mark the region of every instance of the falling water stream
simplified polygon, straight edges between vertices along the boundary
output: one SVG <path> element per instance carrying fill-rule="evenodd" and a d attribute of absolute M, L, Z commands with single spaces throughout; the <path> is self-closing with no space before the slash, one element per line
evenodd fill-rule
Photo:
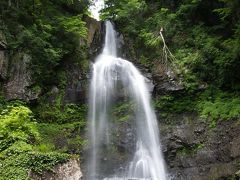
<path fill-rule="evenodd" d="M 165 180 L 167 179 L 160 143 L 158 126 L 156 116 L 150 102 L 150 95 L 145 82 L 145 79 L 134 65 L 130 62 L 121 58 L 117 57 L 116 38 L 116 33 L 111 22 L 107 21 L 106 24 L 106 31 L 104 48 L 102 53 L 97 58 L 93 66 L 93 72 L 90 89 L 89 114 L 89 124 L 90 148 L 88 167 L 87 179 L 92 180 L 97 180 L 101 179 L 108 180 L 140 180 Z M 122 88 L 124 93 L 134 104 L 134 119 L 132 124 L 134 124 L 136 131 L 136 137 L 134 141 L 135 145 L 134 151 L 127 162 L 125 162 L 124 166 L 109 172 L 103 169 L 104 167 L 108 169 L 116 168 L 112 163 L 110 153 L 105 153 L 103 152 L 113 146 L 113 136 L 115 129 L 113 118 L 110 112 L 117 100 L 117 96 L 120 92 Z"/>

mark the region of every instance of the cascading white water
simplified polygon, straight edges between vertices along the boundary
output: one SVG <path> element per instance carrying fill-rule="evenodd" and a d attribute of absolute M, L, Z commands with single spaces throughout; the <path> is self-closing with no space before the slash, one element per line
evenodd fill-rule
<path fill-rule="evenodd" d="M 167 178 L 164 166 L 164 162 L 161 151 L 161 147 L 159 139 L 159 134 L 156 116 L 150 102 L 150 96 L 144 78 L 133 64 L 126 60 L 117 57 L 115 32 L 111 23 L 107 21 L 106 26 L 105 44 L 102 54 L 100 54 L 93 66 L 93 73 L 90 90 L 90 98 L 89 125 L 90 139 L 91 145 L 90 160 L 88 164 L 88 175 L 87 179 L 92 180 L 104 179 L 107 180 L 126 180 L 131 179 L 154 180 L 166 180 Z M 120 92 L 120 87 L 124 90 L 124 94 L 130 98 L 135 103 L 134 116 L 134 123 L 136 131 L 136 140 L 135 152 L 126 164 L 121 173 L 115 172 L 115 174 L 107 174 L 106 167 L 103 171 L 103 166 L 108 163 L 107 168 L 113 168 L 111 164 L 111 158 L 109 161 L 108 158 L 109 153 L 104 154 L 104 150 L 108 149 L 113 146 L 112 141 L 112 135 L 114 132 L 113 124 L 111 114 L 111 109 L 116 100 L 116 95 Z"/>

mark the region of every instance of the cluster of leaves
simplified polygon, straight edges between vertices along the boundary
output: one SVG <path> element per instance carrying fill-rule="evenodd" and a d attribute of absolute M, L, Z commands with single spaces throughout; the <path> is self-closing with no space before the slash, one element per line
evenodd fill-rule
<path fill-rule="evenodd" d="M 175 113 L 192 112 L 196 110 L 195 108 L 196 104 L 196 96 L 190 94 L 186 95 L 185 93 L 178 93 L 180 94 L 172 95 L 167 95 L 161 96 L 158 98 L 154 100 L 153 104 L 156 109 L 161 111 L 162 112 L 161 115 L 166 117 L 170 115 Z"/>
<path fill-rule="evenodd" d="M 65 92 L 60 92 L 55 98 L 53 102 L 49 102 L 49 98 L 54 95 L 50 94 L 43 97 L 39 100 L 39 104 L 35 109 L 34 107 L 34 112 L 38 120 L 38 122 L 49 123 L 54 123 L 61 124 L 75 122 L 81 122 L 83 126 L 84 124 L 85 126 L 85 121 L 87 114 L 87 109 L 86 105 L 82 104 L 76 105 L 78 104 L 64 104 L 63 99 L 63 93 Z"/>
<path fill-rule="evenodd" d="M 35 148 L 39 150 L 41 152 L 52 152 L 56 151 L 64 153 L 77 154 L 81 153 L 83 148 L 86 145 L 87 141 L 80 136 L 85 132 L 83 130 L 85 126 L 86 125 L 81 122 L 76 122 L 72 123 L 59 124 L 49 123 L 39 123 L 38 127 L 39 133 L 40 133 L 42 138 L 36 146 Z"/>
<path fill-rule="evenodd" d="M 177 150 L 177 154 L 178 153 L 182 155 L 194 155 L 198 151 L 203 148 L 204 148 L 204 144 L 200 143 L 196 143 L 198 144 L 194 144 L 190 146 L 188 144 L 188 146 L 186 145 L 181 147 Z"/>
<path fill-rule="evenodd" d="M 112 115 L 116 121 L 122 123 L 120 122 L 125 122 L 130 120 L 131 116 L 135 115 L 134 114 L 134 109 L 137 107 L 134 107 L 134 103 L 131 101 L 123 100 L 125 101 L 121 101 L 115 105 L 112 109 Z"/>
<path fill-rule="evenodd" d="M 63 107 L 52 106 L 48 104 L 44 105 L 46 106 L 40 108 L 39 117 L 40 120 L 41 118 L 41 121 L 51 123 L 51 122 L 64 123 L 70 122 L 83 121 L 85 118 L 86 112 L 85 114 L 86 109 L 85 107 L 72 104 L 68 104 L 63 106 Z"/>
<path fill-rule="evenodd" d="M 178 70 L 184 80 L 184 84 L 187 89 L 192 90 L 196 89 L 202 83 L 213 84 L 222 89 L 239 90 L 240 75 L 238 70 L 240 66 L 239 62 L 240 54 L 239 48 L 240 40 L 239 36 L 240 26 L 240 5 L 238 0 L 216 0 L 212 1 L 204 0 L 163 1 L 133 0 L 127 2 L 123 1 L 106 0 L 107 5 L 102 14 L 102 18 L 108 18 L 113 19 L 116 23 L 118 30 L 122 32 L 126 37 L 132 40 L 135 51 L 139 58 L 143 57 L 147 57 L 148 63 L 144 61 L 144 65 L 148 64 L 149 67 L 156 63 L 161 63 L 161 59 L 163 55 L 162 49 L 163 45 L 162 40 L 159 34 L 160 30 L 163 29 L 163 34 L 166 42 L 176 58 L 174 63 L 177 64 Z M 133 6 L 128 9 L 128 3 Z M 132 14 L 132 9 L 136 10 Z M 129 18 L 125 18 L 127 14 Z"/>
<path fill-rule="evenodd" d="M 240 118 L 240 103 L 239 94 L 229 93 L 224 92 L 216 90 L 210 90 L 212 91 L 207 91 L 200 96 L 201 100 L 202 101 L 199 101 L 197 105 L 197 109 L 202 118 L 207 119 L 208 119 L 210 123 L 210 127 L 215 127 L 217 123 L 217 121 L 221 120 L 238 119 Z"/>
<path fill-rule="evenodd" d="M 202 118 L 206 120 L 210 127 L 215 127 L 218 121 L 224 120 L 235 119 L 240 118 L 240 106 L 239 93 L 224 92 L 213 87 L 209 88 L 202 92 L 196 92 L 192 93 L 186 92 L 170 95 L 161 96 L 154 101 L 154 105 L 156 109 L 160 111 L 162 116 L 166 117 L 170 117 L 172 115 L 181 113 L 192 112 L 197 112 Z"/>
<path fill-rule="evenodd" d="M 86 126 L 87 109 L 84 104 L 80 105 L 74 104 L 63 104 L 63 98 L 62 93 L 60 93 L 53 102 L 48 102 L 48 97 L 42 97 L 37 107 L 33 108 L 33 111 L 37 119 L 38 125 L 38 130 L 42 138 L 40 142 L 38 143 L 37 148 L 42 152 L 52 151 L 56 151 L 78 154 L 81 152 L 82 148 L 86 143 L 85 139 L 80 136 L 85 133 L 84 129 Z"/>
<path fill-rule="evenodd" d="M 32 121 L 31 122 L 32 117 L 32 113 L 31 110 L 26 107 L 22 105 L 15 105 L 17 104 L 8 106 L 2 110 L 0 117 L 0 132 L 1 136 L 0 143 L 0 151 L 3 151 L 7 149 L 15 143 L 20 141 L 28 143 L 37 139 L 39 135 L 37 130 L 36 127 L 36 123 Z"/>
<path fill-rule="evenodd" d="M 34 119 L 32 111 L 23 103 L 19 102 L 5 103 L 5 106 L 1 106 L 0 124 L 0 157 L 1 161 L 0 166 L 0 177 L 7 179 L 27 179 L 29 170 L 31 169 L 37 173 L 40 173 L 44 170 L 51 170 L 53 166 L 59 163 L 66 161 L 69 157 L 69 155 L 64 153 L 60 153 L 56 151 L 41 152 L 39 148 L 36 145 L 42 141 L 42 137 L 38 129 L 38 125 Z"/>
<path fill-rule="evenodd" d="M 52 171 L 54 166 L 54 165 L 65 162 L 69 158 L 68 154 L 54 152 L 44 153 L 29 150 L 29 149 L 25 150 L 23 149 L 30 145 L 24 144 L 19 144 L 17 149 L 12 150 L 11 152 L 9 151 L 4 155 L 6 156 L 1 157 L 1 163 L 0 172 L 1 178 L 6 179 L 13 180 L 15 179 L 24 180 L 29 178 L 28 175 L 30 169 L 36 173 L 40 174 L 44 171 Z"/>
<path fill-rule="evenodd" d="M 87 12 L 89 1 L 83 1 L 73 0 L 69 1 L 61 0 L 28 0 L 24 1 L 16 0 L 15 1 L 9 0 L 9 1 L 0 1 L 1 16 L 0 14 L 1 31 L 5 34 L 9 51 L 13 54 L 19 51 L 27 53 L 32 57 L 31 66 L 35 79 L 41 86 L 45 86 L 49 84 L 56 83 L 57 70 L 64 62 L 69 60 L 70 54 L 72 62 L 81 62 L 81 59 L 86 58 L 84 44 L 80 45 L 79 43 L 79 39 L 86 40 L 87 31 L 83 17 Z"/>

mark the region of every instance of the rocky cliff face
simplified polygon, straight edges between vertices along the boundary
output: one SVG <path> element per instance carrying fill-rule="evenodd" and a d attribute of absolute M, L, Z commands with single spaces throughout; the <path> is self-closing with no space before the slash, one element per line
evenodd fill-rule
<path fill-rule="evenodd" d="M 224 121 L 218 124 L 216 128 L 209 128 L 204 121 L 195 114 L 182 114 L 174 117 L 171 124 L 164 123 L 160 123 L 161 136 L 164 152 L 166 162 L 168 166 L 169 173 L 172 175 L 173 179 L 195 179 L 199 180 L 218 179 L 224 179 L 233 177 L 239 173 L 240 153 L 240 133 L 239 135 L 240 128 L 239 123 L 235 120 Z"/>
<path fill-rule="evenodd" d="M 38 95 L 39 95 L 40 91 L 34 91 L 34 90 L 30 88 L 34 83 L 32 79 L 31 69 L 28 66 L 31 60 L 31 58 L 28 54 L 22 53 L 16 53 L 11 59 L 11 61 L 9 65 L 10 66 L 8 70 L 8 77 L 6 82 L 4 86 L 4 93 L 7 100 L 18 99 L 28 101 L 32 100 L 37 99 Z"/>
<path fill-rule="evenodd" d="M 99 54 L 103 47 L 104 37 L 105 32 L 104 23 L 102 22 L 97 21 L 94 19 L 87 17 L 85 20 L 87 24 L 86 25 L 88 29 L 88 34 L 87 43 L 90 48 L 89 50 L 90 58 L 91 61 L 94 61 L 95 57 Z"/>
<path fill-rule="evenodd" d="M 33 57 L 23 52 L 12 52 L 10 57 L 10 52 L 8 51 L 7 44 L 5 40 L 4 35 L 0 32 L 0 80 L 4 96 L 8 100 L 19 99 L 29 102 L 27 101 L 37 100 L 41 92 L 41 90 L 37 88 L 34 88 L 33 72 L 31 70 L 30 63 Z M 64 94 L 64 103 L 75 103 L 84 102 L 86 99 L 86 93 L 88 86 L 88 81 L 89 75 L 85 70 L 84 72 L 81 64 L 73 63 L 74 62 L 69 62 L 64 65 L 64 71 L 66 72 L 67 80 L 67 85 Z M 88 30 L 87 41 L 80 39 L 79 42 L 79 47 L 83 46 L 87 47 L 86 51 L 88 51 L 89 57 L 92 61 L 101 49 L 102 39 L 102 23 L 88 17 L 85 18 L 85 19 Z M 54 85 L 50 90 L 52 95 L 52 100 L 59 92 L 59 88 Z"/>
<path fill-rule="evenodd" d="M 8 100 L 17 99 L 19 99 L 27 101 L 36 99 L 39 93 L 39 92 L 33 90 L 28 87 L 31 87 L 34 83 L 31 77 L 31 70 L 28 65 L 30 64 L 31 58 L 28 54 L 19 52 L 15 52 L 14 55 L 10 56 L 7 46 L 7 43 L 3 34 L 0 33 L 0 80 L 2 87 L 4 97 Z"/>
<path fill-rule="evenodd" d="M 9 58 L 7 52 L 7 47 L 5 39 L 2 33 L 0 31 L 0 78 L 1 82 L 5 80 L 6 80 L 7 76 L 8 64 Z"/>
<path fill-rule="evenodd" d="M 68 63 L 64 66 L 66 67 L 67 81 L 67 85 L 65 90 L 64 101 L 66 103 L 81 103 L 86 102 L 88 87 L 90 75 L 90 71 L 86 72 L 83 72 L 81 65 L 76 64 L 72 63 Z M 96 20 L 89 17 L 85 18 L 87 29 L 88 27 L 88 33 L 86 45 L 84 42 L 79 42 L 86 46 L 88 47 L 89 58 L 90 64 L 91 67 L 91 63 L 99 53 L 101 51 L 103 38 L 103 23 L 101 22 L 96 21 Z M 92 67 L 87 68 L 90 70 L 91 68 Z"/>

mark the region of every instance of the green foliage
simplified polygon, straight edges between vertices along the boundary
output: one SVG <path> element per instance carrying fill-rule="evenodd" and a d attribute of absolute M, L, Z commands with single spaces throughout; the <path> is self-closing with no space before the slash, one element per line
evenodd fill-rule
<path fill-rule="evenodd" d="M 177 152 L 178 153 L 184 155 L 195 155 L 193 154 L 197 153 L 197 151 L 203 148 L 204 148 L 204 144 L 198 143 L 199 144 L 195 144 L 191 146 L 184 146 L 178 149 Z"/>
<path fill-rule="evenodd" d="M 6 109 L 3 109 L 0 116 L 0 132 L 1 136 L 0 137 L 0 151 L 2 151 L 8 148 L 16 142 L 18 141 L 29 142 L 35 141 L 39 136 L 38 132 L 36 129 L 36 123 L 32 122 L 32 113 L 30 109 L 24 106 L 20 105 L 21 106 L 7 106 Z"/>
<path fill-rule="evenodd" d="M 146 46 L 151 47 L 158 47 L 162 41 L 162 40 L 158 34 L 157 36 L 150 32 L 147 32 L 143 30 L 143 31 L 140 32 L 140 36 L 143 40 Z"/>
<path fill-rule="evenodd" d="M 60 124 L 65 123 L 76 122 L 80 122 L 85 123 L 86 117 L 86 107 L 83 105 L 67 104 L 62 106 L 61 103 L 61 99 L 57 99 L 56 105 L 48 104 L 49 103 L 43 104 L 36 109 L 37 117 L 38 117 L 38 121 L 48 123 L 52 123 L 52 122 Z"/>
<path fill-rule="evenodd" d="M 204 119 L 209 119 L 211 127 L 215 127 L 218 120 L 224 120 L 235 119 L 240 118 L 240 100 L 238 95 L 220 92 L 210 97 L 208 92 L 202 95 L 202 101 L 199 102 L 197 107 L 200 114 Z"/>
<path fill-rule="evenodd" d="M 74 122 L 76 123 L 56 124 L 40 123 L 38 126 L 39 133 L 41 134 L 41 138 L 39 142 L 34 148 L 37 149 L 42 152 L 46 152 L 57 151 L 67 153 L 80 153 L 83 147 L 86 143 L 86 140 L 79 136 L 84 133 L 85 123 L 81 122 Z"/>
<path fill-rule="evenodd" d="M 85 27 L 86 23 L 82 21 L 82 16 L 81 18 L 78 14 L 78 16 L 66 17 L 61 17 L 59 18 L 60 24 L 65 31 L 70 33 L 74 33 L 81 37 L 86 37 L 87 35 L 87 28 Z"/>
<path fill-rule="evenodd" d="M 48 97 L 43 98 L 40 100 L 40 104 L 32 111 L 36 114 L 37 122 L 39 122 L 38 126 L 38 130 L 41 135 L 41 138 L 34 148 L 42 152 L 57 151 L 69 153 L 80 153 L 82 148 L 86 143 L 85 139 L 83 139 L 80 135 L 84 133 L 85 131 L 86 124 L 87 110 L 85 105 L 67 104 L 63 104 L 62 99 L 63 95 L 61 91 L 55 98 L 54 102 L 51 103 L 47 102 L 49 97 L 54 96 L 50 93 Z"/>
<path fill-rule="evenodd" d="M 134 112 L 134 103 L 131 101 L 124 101 L 120 102 L 113 107 L 111 112 L 113 117 L 115 118 L 113 119 L 117 121 L 115 122 L 123 123 L 121 122 L 126 122 L 130 120 L 132 114 L 133 116 Z"/>
<path fill-rule="evenodd" d="M 239 10 L 240 2 L 236 0 L 220 0 L 218 1 L 223 2 L 223 7 L 215 9 L 214 12 L 218 13 L 221 18 L 222 21 L 226 20 L 228 18 L 235 20 L 235 18 L 239 18 L 240 14 L 239 13 L 240 11 Z"/>
<path fill-rule="evenodd" d="M 190 112 L 195 111 L 196 101 L 194 101 L 194 95 L 187 95 L 183 93 L 184 94 L 170 95 L 166 95 L 162 96 L 154 101 L 154 106 L 157 110 L 158 109 L 164 113 L 168 113 L 166 115 L 172 114 L 173 113 L 177 113 Z"/>
<path fill-rule="evenodd" d="M 105 0 L 105 9 L 103 10 L 101 15 L 102 19 L 103 19 L 111 17 L 117 19 L 123 20 L 125 18 L 129 18 L 129 16 L 133 16 L 144 10 L 146 6 L 145 7 L 145 2 L 142 0 L 127 0 L 117 1 L 109 0 Z"/>
<path fill-rule="evenodd" d="M 184 87 L 193 93 L 201 84 L 213 84 L 220 89 L 239 90 L 239 71 L 240 65 L 239 44 L 239 18 L 240 16 L 239 1 L 235 0 L 224 0 L 211 2 L 207 0 L 197 0 L 191 1 L 187 0 L 170 2 L 166 1 L 137 1 L 143 5 L 141 11 L 136 10 L 135 13 L 131 13 L 131 9 L 126 8 L 123 4 L 127 2 L 123 1 L 118 1 L 108 0 L 106 8 L 103 11 L 103 15 L 115 21 L 118 28 L 126 37 L 134 42 L 133 46 L 139 59 L 143 57 L 148 57 L 148 62 L 143 61 L 144 65 L 152 66 L 157 63 L 161 63 L 161 59 L 164 55 L 162 50 L 163 46 L 162 40 L 159 34 L 160 29 L 163 29 L 162 33 L 168 46 L 175 56 L 174 64 L 182 78 Z M 132 8 L 138 9 L 138 5 L 136 1 Z M 125 18 L 126 14 L 129 14 L 128 18 Z"/>
<path fill-rule="evenodd" d="M 34 172 L 38 173 L 42 173 L 43 170 L 46 170 L 51 171 L 54 165 L 61 163 L 66 162 L 66 161 L 69 157 L 69 155 L 61 153 L 51 152 L 49 153 L 30 153 L 30 158 L 28 164 L 28 165 Z"/>
<path fill-rule="evenodd" d="M 43 135 L 39 129 L 39 125 L 34 120 L 32 111 L 23 103 L 19 101 L 15 101 L 8 103 L 4 101 L 5 105 L 1 107 L 0 124 L 0 161 L 1 159 L 0 168 L 0 179 L 23 179 L 23 180 L 28 178 L 28 173 L 30 169 L 37 173 L 40 173 L 44 170 L 52 170 L 53 166 L 59 163 L 65 162 L 69 158 L 69 154 L 60 153 L 52 149 L 53 144 L 49 140 L 47 144 L 40 144 L 45 140 L 46 136 L 43 137 Z"/>
<path fill-rule="evenodd" d="M 28 173 L 30 169 L 37 173 L 41 174 L 43 170 L 51 171 L 54 165 L 65 162 L 69 157 L 69 155 L 61 153 L 57 153 L 53 152 L 49 153 L 43 153 L 31 151 L 19 151 L 15 150 L 17 151 L 8 152 L 4 157 L 1 157 L 0 177 L 3 179 L 15 180 L 16 179 L 23 180 L 28 179 Z"/>
<path fill-rule="evenodd" d="M 162 96 L 155 100 L 154 103 L 155 108 L 160 111 L 162 116 L 166 117 L 170 117 L 172 115 L 182 113 L 193 112 L 197 112 L 202 118 L 206 120 L 210 127 L 215 127 L 217 122 L 223 120 L 237 119 L 240 118 L 240 102 L 238 93 L 234 93 L 224 92 L 218 89 L 210 87 L 202 92 L 185 92 L 172 95 L 168 95 Z"/>
<path fill-rule="evenodd" d="M 19 51 L 29 54 L 32 58 L 30 64 L 30 68 L 32 69 L 34 80 L 37 81 L 39 86 L 46 89 L 49 84 L 56 84 L 59 82 L 54 78 L 58 75 L 56 70 L 63 65 L 66 61 L 72 60 L 72 62 L 80 62 L 86 59 L 86 48 L 81 48 L 86 40 L 87 30 L 85 22 L 83 21 L 83 17 L 87 10 L 90 1 L 85 1 L 71 0 L 73 1 L 55 0 L 48 1 L 42 0 L 28 0 L 26 1 L 10 1 L 11 5 L 6 1 L 0 1 L 0 9 L 3 10 L 0 16 L 1 30 L 6 36 L 7 43 L 10 54 L 14 56 L 15 53 Z M 82 43 L 80 45 L 80 38 Z"/>

